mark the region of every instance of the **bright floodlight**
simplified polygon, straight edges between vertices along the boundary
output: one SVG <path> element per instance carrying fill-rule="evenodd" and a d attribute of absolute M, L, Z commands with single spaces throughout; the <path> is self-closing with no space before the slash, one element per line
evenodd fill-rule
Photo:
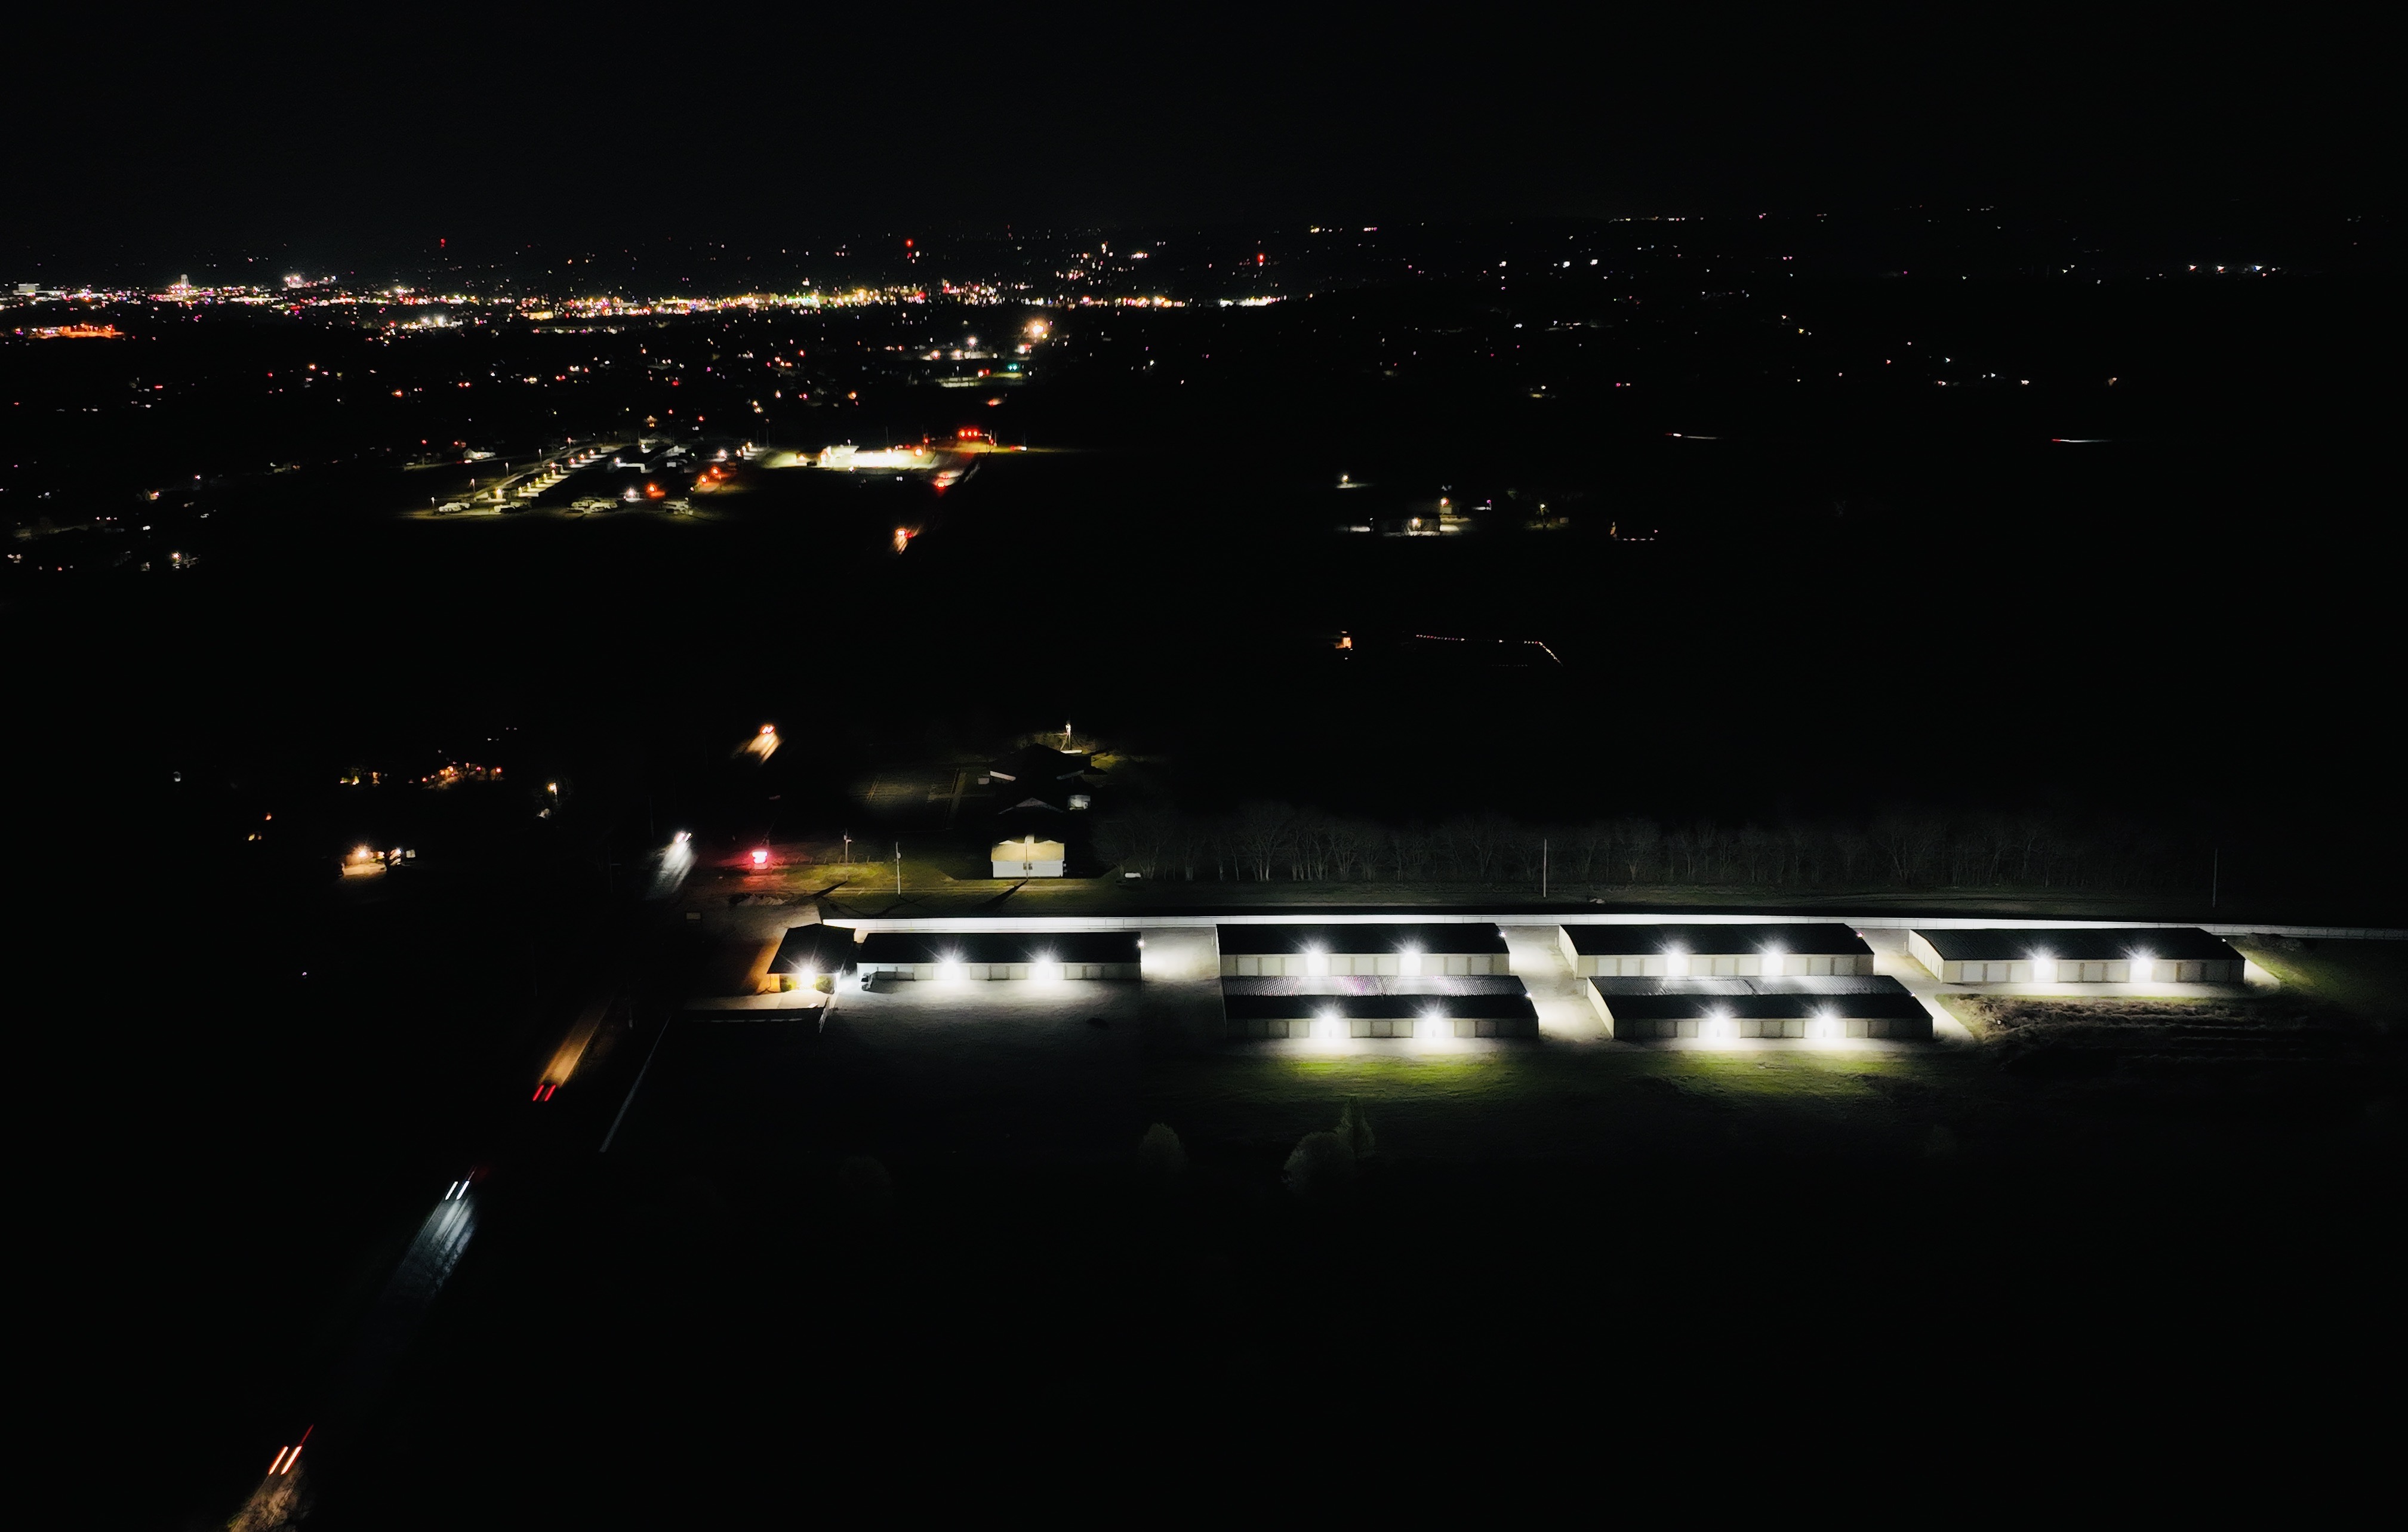
<path fill-rule="evenodd" d="M 752 864 L 756 867 L 766 866 L 770 854 L 767 849 L 754 849 L 751 853 Z"/>
<path fill-rule="evenodd" d="M 1329 971 L 1329 961 L 1327 953 L 1319 948 L 1308 948 L 1305 954 L 1308 975 L 1313 977 L 1326 977 Z"/>
<path fill-rule="evenodd" d="M 681 846 L 687 844 L 690 839 L 690 832 L 683 830 L 676 831 L 673 837 L 673 844 Z"/>
<path fill-rule="evenodd" d="M 1781 977 L 1784 971 L 1784 952 L 1777 947 L 1765 949 L 1761 957 L 1761 973 L 1767 977 Z"/>
<path fill-rule="evenodd" d="M 2138 983 L 2150 981 L 2154 977 L 2154 962 L 2151 956 L 2144 952 L 2134 952 L 2130 958 L 2130 981 Z"/>
<path fill-rule="evenodd" d="M 1336 1009 L 1329 1009 L 1319 1013 L 1314 1030 L 1317 1037 L 1325 1040 L 1334 1041 L 1340 1040 L 1347 1035 L 1343 1019 Z"/>
<path fill-rule="evenodd" d="M 1689 958 L 1684 950 L 1677 946 L 1665 949 L 1666 972 L 1669 977 L 1684 978 L 1689 975 Z"/>
<path fill-rule="evenodd" d="M 2034 982 L 2055 982 L 2057 976 L 2056 960 L 2048 952 L 2036 951 L 2031 955 Z"/>
<path fill-rule="evenodd" d="M 1828 1009 L 1816 1012 L 1813 1024 L 1813 1036 L 1826 1040 L 1837 1040 L 1843 1036 L 1842 1024 L 1834 1012 Z"/>
<path fill-rule="evenodd" d="M 1424 1040 L 1440 1040 L 1451 1038 L 1452 1030 L 1450 1020 L 1440 1008 L 1432 1008 L 1422 1013 L 1417 1030 L 1417 1036 Z"/>
<path fill-rule="evenodd" d="M 1399 975 L 1410 977 L 1421 976 L 1423 969 L 1423 954 L 1417 948 L 1406 948 L 1399 952 Z"/>
<path fill-rule="evenodd" d="M 1057 981 L 1063 979 L 1063 966 L 1050 952 L 1041 952 L 1033 955 L 1030 966 L 1030 975 L 1032 980 L 1042 981 Z"/>
<path fill-rule="evenodd" d="M 962 977 L 962 965 L 957 959 L 950 956 L 939 960 L 937 966 L 938 977 L 940 981 L 950 982 L 958 981 Z"/>

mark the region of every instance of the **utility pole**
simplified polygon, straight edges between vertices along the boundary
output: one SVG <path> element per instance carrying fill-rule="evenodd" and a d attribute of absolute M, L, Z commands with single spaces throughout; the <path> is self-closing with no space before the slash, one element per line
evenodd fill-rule
<path fill-rule="evenodd" d="M 899 841 L 895 846 L 895 859 L 896 884 L 896 893 L 899 899 L 903 894 L 903 876 L 899 848 Z"/>
<path fill-rule="evenodd" d="M 842 832 L 844 857 L 844 864 L 850 866 L 850 849 L 851 838 L 848 831 Z"/>
<path fill-rule="evenodd" d="M 1064 752 L 1068 753 L 1072 752 L 1072 729 L 1070 722 L 1066 720 Z"/>

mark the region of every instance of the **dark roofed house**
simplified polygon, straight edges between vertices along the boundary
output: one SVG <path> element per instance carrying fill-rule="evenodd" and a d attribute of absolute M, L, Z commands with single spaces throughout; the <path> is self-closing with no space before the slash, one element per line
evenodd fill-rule
<path fill-rule="evenodd" d="M 1504 975 L 1512 973 L 1510 955 L 1499 927 L 1491 922 L 1401 923 L 1369 923 L 1225 924 L 1216 927 L 1222 977 L 1279 977 Z"/>
<path fill-rule="evenodd" d="M 862 939 L 857 960 L 864 977 L 875 974 L 923 981 L 982 980 L 1114 980 L 1141 978 L 1141 938 L 1136 932 L 875 932 Z"/>
<path fill-rule="evenodd" d="M 1874 972 L 1872 950 L 1853 928 L 1835 923 L 1599 923 L 1564 924 L 1558 928 L 1559 949 L 1578 977 L 1722 978 L 1803 976 L 1871 976 Z"/>
<path fill-rule="evenodd" d="M 1914 929 L 1908 934 L 1908 951 L 1935 976 L 1948 983 L 2242 982 L 2246 960 L 2219 937 L 2197 928 L 1998 928 Z"/>

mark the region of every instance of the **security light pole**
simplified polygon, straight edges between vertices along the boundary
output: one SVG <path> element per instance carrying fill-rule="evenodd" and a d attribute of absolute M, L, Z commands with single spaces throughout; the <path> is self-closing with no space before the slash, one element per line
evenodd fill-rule
<path fill-rule="evenodd" d="M 903 895 L 903 877 L 898 841 L 895 847 L 895 860 L 896 882 L 896 891 L 898 898 Z"/>

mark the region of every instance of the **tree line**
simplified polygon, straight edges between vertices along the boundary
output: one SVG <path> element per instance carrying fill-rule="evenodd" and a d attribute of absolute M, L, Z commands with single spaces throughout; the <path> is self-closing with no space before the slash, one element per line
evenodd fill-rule
<path fill-rule="evenodd" d="M 1277 802 L 1254 802 L 1218 815 L 1144 806 L 1101 816 L 1093 827 L 1093 850 L 1102 863 L 1149 879 L 1194 881 L 1376 881 L 1539 884 L 1542 866 L 1558 887 L 1707 885 L 1817 888 L 1870 885 L 2015 887 L 2118 891 L 2164 888 L 2196 881 L 2195 850 L 2126 824 L 2046 814 L 1954 815 L 1936 811 L 1899 811 L 1863 822 L 1826 821 L 1762 824 L 1625 817 L 1576 824 L 1529 825 L 1494 812 L 1399 826 Z"/>

